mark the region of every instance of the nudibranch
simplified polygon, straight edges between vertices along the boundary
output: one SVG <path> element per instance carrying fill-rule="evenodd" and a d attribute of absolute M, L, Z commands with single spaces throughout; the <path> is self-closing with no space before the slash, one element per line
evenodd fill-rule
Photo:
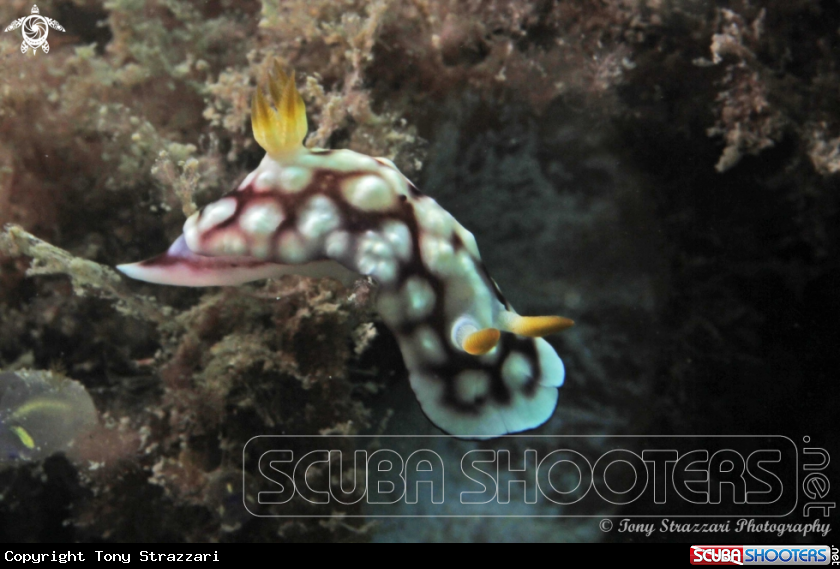
<path fill-rule="evenodd" d="M 522 317 L 513 310 L 483 266 L 474 236 L 402 174 L 390 159 L 370 157 L 350 150 L 307 149 L 302 142 L 308 132 L 305 105 L 296 88 L 294 73 L 288 77 L 276 63 L 265 94 L 260 84 L 252 100 L 252 125 L 255 139 L 267 153 L 258 167 L 233 191 L 188 217 L 181 235 L 164 254 L 149 260 L 117 267 L 129 277 L 154 283 L 197 287 L 237 284 L 289 274 L 336 278 L 349 283 L 365 274 L 380 285 L 375 302 L 379 315 L 398 340 L 412 388 L 426 416 L 441 430 L 460 438 L 490 438 L 538 427 L 553 414 L 565 373 L 561 359 L 542 336 L 570 327 L 573 321 L 560 317 Z"/>

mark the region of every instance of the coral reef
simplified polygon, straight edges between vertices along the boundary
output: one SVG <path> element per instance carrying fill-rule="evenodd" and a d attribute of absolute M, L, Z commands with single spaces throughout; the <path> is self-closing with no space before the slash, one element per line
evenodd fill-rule
<path fill-rule="evenodd" d="M 187 290 L 123 282 L 110 267 L 163 250 L 180 233 L 185 217 L 231 188 L 263 158 L 249 130 L 250 99 L 266 62 L 276 58 L 297 71 L 311 126 L 306 145 L 343 148 L 388 158 L 476 234 L 484 259 L 506 294 L 522 313 L 561 313 L 575 318 L 579 326 L 551 341 L 569 368 L 558 411 L 540 433 L 755 432 L 819 433 L 837 444 L 834 416 L 825 409 L 836 389 L 831 370 L 837 369 L 838 175 L 840 168 L 840 9 L 835 1 L 703 0 L 405 0 L 217 0 L 44 0 L 38 7 L 67 30 L 50 35 L 50 53 L 20 54 L 20 32 L 0 34 L 0 224 L 8 224 L 0 236 L 0 362 L 3 372 L 52 369 L 85 385 L 101 417 L 94 444 L 74 449 L 85 461 L 61 455 L 0 470 L 0 530 L 6 540 L 168 540 L 191 541 L 533 539 L 552 541 L 617 539 L 588 521 L 516 523 L 479 518 L 457 523 L 394 522 L 372 527 L 362 520 L 256 520 L 240 508 L 241 448 L 254 433 L 434 433 L 414 404 L 395 341 L 370 315 L 371 286 L 292 278 L 237 289 Z M 9 0 L 0 6 L 2 25 L 30 12 L 29 0 Z M 743 405 L 760 392 L 762 405 Z"/>

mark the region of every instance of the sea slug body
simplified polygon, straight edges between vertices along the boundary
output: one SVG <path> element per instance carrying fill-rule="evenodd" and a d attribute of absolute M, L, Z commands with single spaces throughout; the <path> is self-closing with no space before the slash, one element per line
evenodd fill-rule
<path fill-rule="evenodd" d="M 428 418 L 446 433 L 465 438 L 489 438 L 538 427 L 552 416 L 565 373 L 562 361 L 542 336 L 572 326 L 572 321 L 561 317 L 522 317 L 511 308 L 482 263 L 474 237 L 431 198 L 421 193 L 388 159 L 370 157 L 348 150 L 306 149 L 301 143 L 307 132 L 305 108 L 294 81 L 276 65 L 268 85 L 271 103 L 259 87 L 252 102 L 252 123 L 256 141 L 268 152 L 258 168 L 235 190 L 188 218 L 183 232 L 166 253 L 146 261 L 118 267 L 126 276 L 155 283 L 188 286 L 232 285 L 289 274 L 337 278 L 347 284 L 366 274 L 379 284 L 377 308 L 383 320 L 396 337 L 408 369 L 410 384 Z"/>

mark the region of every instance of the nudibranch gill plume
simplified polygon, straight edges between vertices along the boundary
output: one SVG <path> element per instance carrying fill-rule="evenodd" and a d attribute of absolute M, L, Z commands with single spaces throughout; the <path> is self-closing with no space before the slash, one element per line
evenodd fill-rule
<path fill-rule="evenodd" d="M 128 277 L 155 283 L 198 287 L 237 284 L 289 274 L 335 278 L 349 283 L 366 274 L 379 285 L 375 308 L 398 340 L 412 388 L 425 414 L 437 427 L 456 437 L 484 439 L 538 427 L 553 414 L 565 373 L 561 359 L 543 336 L 571 326 L 573 321 L 560 317 L 522 317 L 509 305 L 482 263 L 474 237 L 433 199 L 421 193 L 388 159 L 371 157 L 349 150 L 306 149 L 302 142 L 307 133 L 306 110 L 293 78 L 276 64 L 267 82 L 268 94 L 260 84 L 252 100 L 252 125 L 255 139 L 267 153 L 258 167 L 233 191 L 188 217 L 181 235 L 164 254 L 149 260 L 117 267 Z"/>

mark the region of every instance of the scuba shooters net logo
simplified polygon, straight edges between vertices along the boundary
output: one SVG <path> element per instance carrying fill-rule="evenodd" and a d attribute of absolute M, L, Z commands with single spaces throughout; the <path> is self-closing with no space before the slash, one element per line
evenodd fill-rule
<path fill-rule="evenodd" d="M 804 461 L 799 459 L 805 451 L 785 436 L 711 436 L 707 437 L 641 436 L 590 437 L 582 436 L 509 436 L 485 442 L 458 441 L 446 436 L 288 436 L 255 436 L 243 448 L 243 493 L 246 510 L 256 517 L 326 517 L 354 515 L 369 517 L 458 517 L 481 516 L 512 517 L 611 517 L 603 511 L 621 511 L 615 517 L 666 518 L 743 518 L 783 518 L 799 511 Z M 826 501 L 827 490 L 822 500 L 824 518 L 829 518 L 835 503 Z"/>
<path fill-rule="evenodd" d="M 9 32 L 21 28 L 22 30 L 23 41 L 20 47 L 22 53 L 25 54 L 31 48 L 34 55 L 39 47 L 44 53 L 48 53 L 50 48 L 47 38 L 49 33 L 49 27 L 61 32 L 65 32 L 65 29 L 55 20 L 41 15 L 37 5 L 33 5 L 30 15 L 16 19 L 5 28 L 3 32 Z"/>
<path fill-rule="evenodd" d="M 691 545 L 690 560 L 691 565 L 794 565 L 792 566 L 838 564 L 836 558 L 837 547 L 811 545 L 767 546 L 746 545 L 740 546 L 714 545 Z"/>

